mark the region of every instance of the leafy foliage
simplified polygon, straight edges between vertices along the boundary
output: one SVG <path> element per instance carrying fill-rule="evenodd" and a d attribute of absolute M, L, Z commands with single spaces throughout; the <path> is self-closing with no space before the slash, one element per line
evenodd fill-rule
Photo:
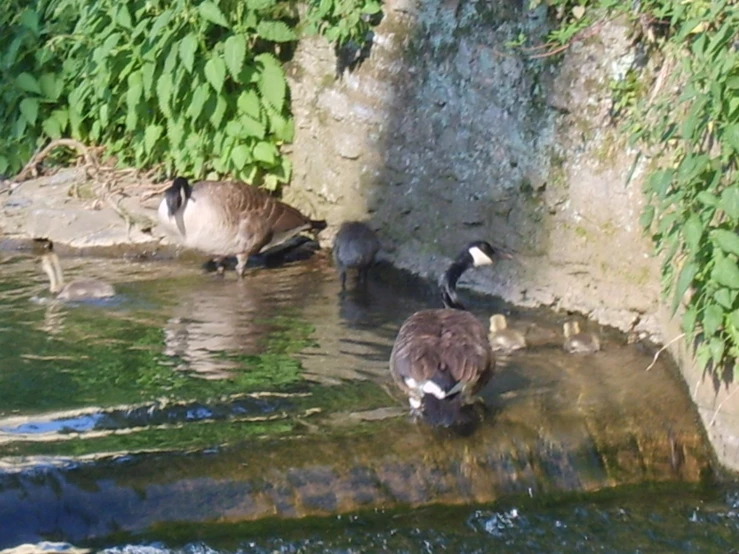
<path fill-rule="evenodd" d="M 632 17 L 647 46 L 662 59 L 662 69 L 648 95 L 636 94 L 635 74 L 630 73 L 621 85 L 613 87 L 615 105 L 633 142 L 643 146 L 643 153 L 652 158 L 645 192 L 650 200 L 641 217 L 642 226 L 651 233 L 661 260 L 664 292 L 674 315 L 682 304 L 682 328 L 695 346 L 695 357 L 700 366 L 720 373 L 733 367 L 733 379 L 739 378 L 737 360 L 739 353 L 739 175 L 736 168 L 739 157 L 739 12 L 734 0 L 696 0 L 689 2 L 674 0 L 645 0 L 636 4 L 616 4 L 610 0 L 579 2 L 554 0 L 551 4 L 564 10 L 563 27 L 572 28 L 572 11 L 579 7 L 580 19 L 591 22 L 604 13 L 611 15 L 620 10 Z"/>
<path fill-rule="evenodd" d="M 316 31 L 335 41 L 363 36 L 367 23 L 361 15 L 381 9 L 376 0 L 327 0 L 311 6 L 302 25 L 294 2 L 282 0 L 38 0 L 29 2 L 13 1 L 0 17 L 0 31 L 6 39 L 0 50 L 0 173 L 16 173 L 41 143 L 64 136 L 105 147 L 107 154 L 116 157 L 120 165 L 144 168 L 161 164 L 167 174 L 182 173 L 196 177 L 228 175 L 272 188 L 290 179 L 291 164 L 280 152 L 281 145 L 292 140 L 295 126 L 290 113 L 288 88 L 280 60 L 287 46 L 298 39 L 300 27 Z"/>

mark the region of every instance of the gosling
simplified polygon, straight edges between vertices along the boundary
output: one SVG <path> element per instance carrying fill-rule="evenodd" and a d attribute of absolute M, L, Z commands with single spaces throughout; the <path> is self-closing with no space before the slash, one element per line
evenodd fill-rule
<path fill-rule="evenodd" d="M 490 319 L 490 325 L 489 340 L 493 351 L 506 352 L 511 352 L 525 348 L 527 345 L 524 334 L 517 330 L 508 328 L 506 317 L 502 314 L 494 314 Z"/>
<path fill-rule="evenodd" d="M 113 286 L 105 282 L 93 279 L 78 279 L 66 284 L 64 282 L 63 272 L 57 255 L 53 250 L 53 244 L 49 241 L 46 247 L 49 251 L 42 255 L 41 264 L 50 281 L 49 290 L 57 299 L 65 301 L 75 301 L 108 298 L 116 294 Z"/>
<path fill-rule="evenodd" d="M 347 270 L 356 268 L 358 282 L 362 285 L 366 284 L 367 275 L 370 268 L 374 263 L 376 255 L 380 248 L 380 243 L 374 231 L 365 223 L 357 221 L 350 221 L 342 223 L 334 240 L 333 249 L 333 257 L 340 277 L 342 292 L 346 287 Z"/>
<path fill-rule="evenodd" d="M 564 323 L 563 329 L 565 338 L 563 349 L 569 353 L 576 354 L 590 354 L 599 351 L 601 347 L 600 340 L 595 334 L 581 331 L 580 326 L 578 321 L 569 321 Z"/>

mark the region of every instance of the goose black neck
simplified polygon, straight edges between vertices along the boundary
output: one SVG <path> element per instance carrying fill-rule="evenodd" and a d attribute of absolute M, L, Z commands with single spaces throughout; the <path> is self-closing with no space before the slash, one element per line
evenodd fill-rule
<path fill-rule="evenodd" d="M 459 300 L 456 290 L 457 282 L 463 273 L 469 269 L 474 264 L 470 254 L 466 253 L 456 259 L 450 266 L 440 279 L 440 285 L 442 296 L 442 300 L 446 308 L 465 310 L 464 306 Z"/>

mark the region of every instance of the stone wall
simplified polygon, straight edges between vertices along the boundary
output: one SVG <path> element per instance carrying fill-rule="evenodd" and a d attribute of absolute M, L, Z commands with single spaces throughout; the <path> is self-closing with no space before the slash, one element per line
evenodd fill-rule
<path fill-rule="evenodd" d="M 522 305 L 543 305 L 582 312 L 601 322 L 625 329 L 657 333 L 658 273 L 648 245 L 636 223 L 642 204 L 640 173 L 632 152 L 619 143 L 610 116 L 609 82 L 621 78 L 636 59 L 626 26 L 613 21 L 573 43 L 563 56 L 528 57 L 506 44 L 524 32 L 535 44 L 547 33 L 546 11 L 527 14 L 516 1 L 490 3 L 472 0 L 391 0 L 385 3 L 385 18 L 377 28 L 371 55 L 356 70 L 337 77 L 334 51 L 321 39 L 302 43 L 289 70 L 297 131 L 292 153 L 295 169 L 293 184 L 285 194 L 290 201 L 328 218 L 332 225 L 351 218 L 367 218 L 379 232 L 388 258 L 398 265 L 435 278 L 466 241 L 479 238 L 493 240 L 518 252 L 520 260 L 467 276 L 467 284 Z"/>

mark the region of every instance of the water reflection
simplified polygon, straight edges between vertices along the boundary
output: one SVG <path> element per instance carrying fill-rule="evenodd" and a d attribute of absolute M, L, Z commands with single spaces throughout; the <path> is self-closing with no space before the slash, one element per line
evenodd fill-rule
<path fill-rule="evenodd" d="M 366 288 L 352 288 L 342 294 L 335 271 L 322 254 L 299 263 L 250 271 L 244 280 L 205 274 L 196 265 L 172 262 L 136 263 L 126 260 L 65 260 L 65 267 L 108 277 L 120 292 L 116 305 L 34 304 L 29 300 L 46 289 L 34 260 L 18 257 L 1 264 L 0 302 L 0 462 L 16 471 L 0 473 L 0 522 L 0 546 L 46 537 L 93 539 L 118 531 L 140 532 L 177 521 L 198 525 L 215 518 L 243 521 L 277 515 L 287 518 L 391 506 L 490 501 L 507 492 L 541 494 L 561 490 L 594 490 L 619 483 L 668 480 L 698 481 L 710 465 L 709 456 L 681 383 L 662 361 L 651 372 L 644 371 L 652 356 L 627 344 L 622 335 L 602 329 L 603 351 L 593 356 L 573 357 L 562 351 L 562 314 L 522 310 L 507 314 L 513 325 L 526 330 L 531 347 L 507 358 L 483 395 L 491 413 L 471 438 L 440 436 L 407 421 L 407 401 L 392 387 L 387 364 L 393 341 L 402 321 L 415 310 L 439 306 L 434 289 L 384 267 L 372 272 Z M 467 300 L 482 321 L 505 308 L 490 299 Z M 42 461 L 70 461 L 67 469 L 46 473 Z"/>

